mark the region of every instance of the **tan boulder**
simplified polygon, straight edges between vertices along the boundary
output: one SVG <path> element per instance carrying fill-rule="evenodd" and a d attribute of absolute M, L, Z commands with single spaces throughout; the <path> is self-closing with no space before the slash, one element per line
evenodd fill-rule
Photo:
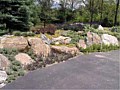
<path fill-rule="evenodd" d="M 0 44 L 1 48 L 11 48 L 9 49 L 14 48 L 20 50 L 25 50 L 28 46 L 28 44 L 27 39 L 21 36 L 22 37 L 10 37 L 2 38 L 1 41 L 1 46 Z"/>
<path fill-rule="evenodd" d="M 96 44 L 100 44 L 102 42 L 101 38 L 98 34 L 94 33 L 92 33 L 93 37 L 93 43 Z"/>
<path fill-rule="evenodd" d="M 94 44 L 100 44 L 101 42 L 101 38 L 98 34 L 91 32 L 87 32 L 87 45 L 90 46 Z"/>
<path fill-rule="evenodd" d="M 30 37 L 32 38 L 28 38 L 29 45 L 30 45 L 33 51 L 37 56 L 48 57 L 51 52 L 50 46 L 46 44 L 41 40 L 43 39 L 38 38 Z"/>
<path fill-rule="evenodd" d="M 0 54 L 0 69 L 4 70 L 7 69 L 8 66 L 9 68 L 10 62 L 7 57 L 3 56 L 5 55 Z"/>
<path fill-rule="evenodd" d="M 92 39 L 92 33 L 91 32 L 87 32 L 87 45 L 89 46 L 93 44 Z"/>
<path fill-rule="evenodd" d="M 87 45 L 86 47 L 86 44 L 84 40 L 79 40 L 78 44 L 77 42 L 77 47 L 80 48 L 86 49 Z"/>
<path fill-rule="evenodd" d="M 63 53 L 75 55 L 79 54 L 79 50 L 75 47 L 71 47 L 63 46 L 51 46 L 52 51 L 56 53 Z"/>
<path fill-rule="evenodd" d="M 23 66 L 25 66 L 33 63 L 34 61 L 28 54 L 22 53 L 20 53 L 16 55 L 15 58 L 18 62 L 19 61 Z"/>

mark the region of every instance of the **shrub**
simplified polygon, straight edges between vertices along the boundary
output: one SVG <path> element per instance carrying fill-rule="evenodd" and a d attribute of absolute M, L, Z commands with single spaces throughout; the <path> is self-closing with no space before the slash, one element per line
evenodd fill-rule
<path fill-rule="evenodd" d="M 21 36 L 21 32 L 19 31 L 14 31 L 13 34 L 15 36 Z"/>
<path fill-rule="evenodd" d="M 66 30 L 78 31 L 82 31 L 84 27 L 83 26 L 82 24 L 78 23 L 79 24 L 74 23 L 72 24 L 68 24 L 58 25 L 58 27 L 56 28 Z"/>
<path fill-rule="evenodd" d="M 26 53 L 34 60 L 36 59 L 36 55 L 34 54 L 32 49 L 27 50 L 29 51 L 23 52 Z"/>
<path fill-rule="evenodd" d="M 42 34 L 47 33 L 48 33 L 53 35 L 55 32 L 57 28 L 56 26 L 52 24 L 48 24 L 48 25 L 44 27 L 42 26 L 37 26 L 31 29 L 31 31 L 37 34 L 44 33 Z"/>
<path fill-rule="evenodd" d="M 7 59 L 11 61 L 11 64 L 9 68 L 8 67 L 6 71 L 8 75 L 7 83 L 8 82 L 9 83 L 16 79 L 17 78 L 19 78 L 17 77 L 24 74 L 21 74 L 21 71 L 24 71 L 20 63 L 21 62 L 16 61 L 14 57 L 15 57 L 15 54 L 16 56 L 19 52 L 15 49 L 9 49 L 3 48 L 5 49 L 0 49 L 0 53 L 6 56 L 7 57 L 9 58 Z"/>
<path fill-rule="evenodd" d="M 28 36 L 27 32 L 21 32 L 21 36 L 27 37 Z"/>
<path fill-rule="evenodd" d="M 104 52 L 114 50 L 116 50 L 120 48 L 120 46 L 118 46 L 108 45 L 110 46 L 102 44 L 101 45 L 99 44 L 94 44 L 90 46 L 85 49 L 80 48 L 80 51 L 84 53 L 97 52 Z"/>
<path fill-rule="evenodd" d="M 74 31 L 69 31 L 71 30 L 68 31 L 65 33 L 61 35 L 72 38 L 71 43 L 71 44 L 75 44 L 81 39 L 85 39 L 85 35 L 83 33 L 83 37 L 82 35 L 78 35 L 80 34 Z"/>
<path fill-rule="evenodd" d="M 35 34 L 31 32 L 26 32 L 14 31 L 13 34 L 15 36 L 25 36 L 23 37 L 31 36 L 35 36 Z"/>
<path fill-rule="evenodd" d="M 58 62 L 58 63 L 69 59 L 70 58 L 74 56 L 70 54 L 60 53 L 52 53 L 48 58 L 44 58 L 38 57 L 36 61 L 37 62 L 35 62 L 32 64 L 27 66 L 26 69 L 29 70 L 36 70 L 37 68 L 41 68 L 46 66 L 48 64 L 52 64 L 56 62 Z"/>
<path fill-rule="evenodd" d="M 8 33 L 8 30 L 1 30 L 0 28 L 0 36 L 4 35 Z"/>

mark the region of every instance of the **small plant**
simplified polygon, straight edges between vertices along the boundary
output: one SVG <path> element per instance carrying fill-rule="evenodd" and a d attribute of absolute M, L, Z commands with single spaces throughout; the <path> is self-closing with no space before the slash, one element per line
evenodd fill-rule
<path fill-rule="evenodd" d="M 34 36 L 35 36 L 35 34 L 31 32 L 26 32 L 14 31 L 13 34 L 15 36 L 22 36 L 26 37 L 31 36 L 29 37 Z"/>
<path fill-rule="evenodd" d="M 11 66 L 10 64 L 9 69 L 8 67 L 6 71 L 8 75 L 7 83 L 9 83 L 16 79 L 17 78 L 21 75 L 23 75 L 24 71 L 24 70 L 21 65 L 20 62 L 16 61 L 14 57 L 16 56 L 14 55 L 16 55 L 20 52 L 18 50 L 14 49 L 9 49 L 3 48 L 5 49 L 0 49 L 0 53 L 6 56 L 7 57 L 9 58 L 7 59 L 11 61 Z M 22 72 L 23 72 L 23 73 L 22 74 Z"/>
<path fill-rule="evenodd" d="M 98 44 L 94 44 L 90 46 L 85 49 L 81 48 L 80 47 L 80 51 L 84 53 L 97 52 L 104 52 L 114 50 L 116 50 L 120 48 L 120 46 L 108 45 L 100 44 L 102 45 Z"/>
<path fill-rule="evenodd" d="M 19 31 L 14 31 L 13 34 L 15 36 L 21 36 L 21 32 Z"/>
<path fill-rule="evenodd" d="M 30 49 L 26 52 L 24 53 L 27 53 L 34 61 L 36 59 L 36 55 L 34 54 L 32 49 Z"/>

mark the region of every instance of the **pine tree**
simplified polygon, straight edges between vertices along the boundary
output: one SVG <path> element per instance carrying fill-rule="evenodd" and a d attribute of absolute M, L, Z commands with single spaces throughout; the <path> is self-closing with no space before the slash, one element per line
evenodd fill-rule
<path fill-rule="evenodd" d="M 28 25 L 29 19 L 29 8 L 27 4 L 27 0 L 0 0 L 0 24 L 2 25 L 4 24 L 6 29 L 9 29 L 10 33 L 11 32 L 14 30 L 19 30 L 24 31 L 29 29 L 29 23 Z"/>

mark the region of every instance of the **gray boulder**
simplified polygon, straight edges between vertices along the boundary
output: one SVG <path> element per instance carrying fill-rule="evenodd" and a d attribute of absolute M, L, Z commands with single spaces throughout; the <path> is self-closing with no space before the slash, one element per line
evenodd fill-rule
<path fill-rule="evenodd" d="M 43 34 L 41 34 L 41 38 L 43 41 L 44 42 L 49 45 L 51 44 L 51 40 L 48 38 Z"/>

